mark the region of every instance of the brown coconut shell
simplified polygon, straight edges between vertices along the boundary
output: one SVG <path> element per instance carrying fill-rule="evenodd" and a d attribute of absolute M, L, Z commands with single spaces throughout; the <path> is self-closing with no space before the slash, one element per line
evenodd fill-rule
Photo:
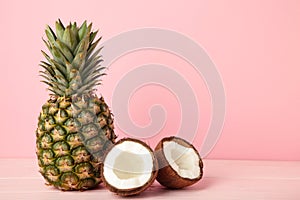
<path fill-rule="evenodd" d="M 118 195 L 123 196 L 130 196 L 137 195 L 144 191 L 150 186 L 152 185 L 156 178 L 158 173 L 158 162 L 156 158 L 152 149 L 145 143 L 144 142 L 137 139 L 131 138 L 123 138 L 117 142 L 110 148 L 105 156 L 102 164 L 101 165 L 101 175 L 104 186 L 112 192 Z M 119 144 L 120 144 L 127 141 L 132 141 L 140 144 L 147 148 L 151 154 L 153 162 L 153 166 L 152 173 L 151 177 L 147 183 L 142 186 L 130 189 L 119 189 L 115 187 L 108 183 L 108 182 L 103 174 L 104 172 L 104 164 L 106 156 L 111 149 L 112 149 Z"/>
<path fill-rule="evenodd" d="M 203 174 L 203 163 L 199 154 L 195 147 L 184 139 L 173 136 L 170 137 L 164 138 L 158 143 L 158 144 L 155 149 L 155 153 L 159 164 L 159 168 L 158 173 L 156 180 L 162 185 L 168 188 L 174 189 L 178 189 L 186 187 L 194 184 L 200 180 L 202 178 Z M 185 147 L 188 147 L 194 149 L 195 153 L 198 155 L 199 159 L 199 164 L 200 172 L 199 176 L 193 179 L 185 178 L 180 176 L 171 166 L 168 162 L 164 154 L 163 149 L 163 143 L 169 141 L 173 141 Z"/>

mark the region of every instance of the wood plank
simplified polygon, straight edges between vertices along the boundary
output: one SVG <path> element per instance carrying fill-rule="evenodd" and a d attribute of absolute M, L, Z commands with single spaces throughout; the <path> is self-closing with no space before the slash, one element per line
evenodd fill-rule
<path fill-rule="evenodd" d="M 246 161 L 224 160 L 204 160 L 205 167 L 203 179 L 195 185 L 182 190 L 169 190 L 162 187 L 156 182 L 146 191 L 133 199 L 147 199 L 151 198 L 156 199 L 208 199 L 227 200 L 242 199 L 261 200 L 265 199 L 286 200 L 296 200 L 300 199 L 300 162 L 274 161 Z M 73 200 L 96 199 L 122 199 L 111 193 L 101 185 L 96 189 L 83 192 L 62 192 L 53 188 L 44 185 L 44 181 L 37 171 L 37 165 L 35 159 L 0 159 L 0 200 L 21 199 L 27 200 L 44 199 L 53 199 L 60 200 L 69 198 Z"/>

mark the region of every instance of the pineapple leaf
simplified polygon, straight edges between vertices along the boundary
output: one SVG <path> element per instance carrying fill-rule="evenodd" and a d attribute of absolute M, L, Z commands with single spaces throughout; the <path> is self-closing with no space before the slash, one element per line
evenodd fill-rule
<path fill-rule="evenodd" d="M 96 68 L 94 67 L 103 61 L 103 59 L 101 59 L 101 56 L 96 56 L 95 58 L 91 60 L 87 60 L 86 65 L 86 66 L 83 70 L 82 68 L 82 73 L 86 73 L 86 71 L 89 71 Z"/>
<path fill-rule="evenodd" d="M 104 73 L 103 74 L 99 74 L 95 75 L 90 78 L 85 79 L 83 83 L 84 84 L 90 83 L 98 80 L 99 82 L 99 78 L 107 74 Z"/>
<path fill-rule="evenodd" d="M 53 85 L 60 85 L 60 86 L 65 88 L 65 90 L 68 86 L 69 85 L 65 85 L 60 82 L 56 82 L 58 81 L 54 82 L 53 81 Z"/>
<path fill-rule="evenodd" d="M 53 90 L 55 89 L 50 89 L 53 87 L 49 87 L 48 90 L 53 93 L 51 94 L 53 95 L 63 96 L 64 95 L 60 92 L 62 91 L 57 91 L 57 92 Z"/>
<path fill-rule="evenodd" d="M 56 75 L 55 74 L 55 73 L 52 68 L 51 65 L 43 61 L 40 62 L 42 63 L 38 64 L 43 68 L 52 76 Z"/>
<path fill-rule="evenodd" d="M 70 81 L 72 81 L 72 79 L 73 79 L 78 76 L 80 76 L 78 74 L 78 70 L 74 69 L 71 69 L 70 74 Z"/>
<path fill-rule="evenodd" d="M 63 74 L 58 68 L 54 67 L 55 75 L 54 77 L 58 80 L 58 79 L 62 79 L 58 82 L 64 83 L 62 84 L 68 85 L 68 81 L 66 79 Z"/>
<path fill-rule="evenodd" d="M 55 34 L 49 25 L 47 25 L 45 32 L 47 37 L 50 42 L 50 43 L 54 43 L 56 39 L 56 35 Z"/>
<path fill-rule="evenodd" d="M 42 49 L 41 51 L 42 53 L 47 60 L 47 61 L 51 63 L 51 59 Z"/>
<path fill-rule="evenodd" d="M 66 71 L 66 77 L 68 81 L 70 81 L 72 66 L 72 64 L 68 62 L 64 63 L 66 64 L 66 69 L 67 73 Z"/>
<path fill-rule="evenodd" d="M 98 30 L 94 32 L 91 32 L 90 37 L 90 43 L 92 43 L 96 36 L 98 32 Z"/>
<path fill-rule="evenodd" d="M 52 50 L 51 52 L 53 56 L 55 61 L 63 65 L 63 64 L 67 62 L 67 59 L 64 55 L 60 50 L 60 49 L 55 46 L 52 46 Z"/>
<path fill-rule="evenodd" d="M 70 62 L 72 62 L 72 61 L 74 57 L 72 53 L 68 47 L 67 45 L 66 45 L 58 39 L 57 39 L 55 43 L 55 45 L 59 50 L 60 48 L 60 50 L 66 59 Z"/>
<path fill-rule="evenodd" d="M 87 28 L 87 24 L 86 20 L 85 20 L 79 29 L 78 34 L 79 35 L 79 39 L 82 40 L 86 34 Z"/>
<path fill-rule="evenodd" d="M 76 44 L 78 44 L 79 39 L 78 32 L 78 28 L 76 22 L 74 22 L 71 26 L 71 31 L 73 36 L 76 36 L 74 37 L 76 41 Z"/>
<path fill-rule="evenodd" d="M 68 87 L 58 82 L 54 82 L 54 83 L 51 84 L 56 88 L 57 88 L 62 91 L 65 91 L 67 88 Z"/>
<path fill-rule="evenodd" d="M 86 65 L 90 65 L 90 64 L 93 60 L 101 58 L 103 56 L 99 55 L 99 54 L 103 47 L 101 47 L 101 48 L 97 50 L 91 55 L 87 56 L 88 58 L 86 62 Z"/>
<path fill-rule="evenodd" d="M 91 82 L 88 84 L 86 84 L 79 88 L 76 92 L 77 94 L 81 94 L 85 91 L 91 90 L 95 85 L 98 85 L 97 81 L 93 81 L 95 82 Z"/>
<path fill-rule="evenodd" d="M 52 86 L 52 87 L 48 89 L 50 91 L 59 96 L 64 96 L 64 91 L 62 91 L 58 88 L 56 86 Z"/>
<path fill-rule="evenodd" d="M 92 23 L 90 23 L 87 28 L 87 30 L 86 34 L 90 34 L 91 32 L 92 27 Z"/>
<path fill-rule="evenodd" d="M 74 94 L 76 93 L 77 95 L 79 88 L 83 87 L 82 86 L 82 82 L 80 76 L 77 76 L 73 79 L 72 79 L 69 85 L 73 95 Z"/>
<path fill-rule="evenodd" d="M 47 41 L 42 38 L 42 39 L 49 51 L 53 50 L 52 49 L 51 44 L 50 45 L 49 41 Z"/>
<path fill-rule="evenodd" d="M 57 75 L 55 76 L 57 80 L 58 81 L 54 83 L 60 83 L 62 85 L 68 86 L 69 84 L 68 83 L 62 75 Z"/>
<path fill-rule="evenodd" d="M 59 18 L 58 21 L 60 25 L 64 30 L 65 28 L 61 20 Z"/>
<path fill-rule="evenodd" d="M 42 64 L 48 67 L 52 67 L 50 66 L 52 65 L 44 61 L 41 61 L 41 65 Z"/>
<path fill-rule="evenodd" d="M 97 39 L 98 30 L 96 31 L 92 31 L 92 23 L 88 24 L 85 20 L 79 28 L 76 22 L 71 22 L 65 27 L 59 18 L 55 23 L 55 34 L 49 25 L 45 30 L 47 36 L 47 40 L 42 39 L 51 54 L 46 54 L 43 50 L 42 53 L 47 61 L 41 61 L 40 66 L 45 69 L 39 73 L 45 83 L 48 83 L 49 89 L 53 94 L 66 96 L 81 93 L 92 92 L 94 86 L 101 84 L 100 77 L 106 74 L 102 72 L 107 68 L 101 66 L 102 59 L 99 53 L 102 48 L 95 50 L 102 37 Z"/>
<path fill-rule="evenodd" d="M 62 40 L 63 38 L 64 31 L 65 29 L 63 25 L 60 20 L 55 22 L 57 23 L 55 24 L 56 26 L 56 35 L 58 39 Z"/>
<path fill-rule="evenodd" d="M 52 87 L 52 84 L 46 81 L 43 80 L 39 82 L 41 82 L 44 83 L 49 86 Z"/>
<path fill-rule="evenodd" d="M 81 52 L 79 53 L 78 53 L 72 62 L 72 66 L 76 69 L 79 69 L 83 67 L 85 63 L 86 52 Z"/>
<path fill-rule="evenodd" d="M 39 71 L 39 76 L 40 76 L 47 80 L 51 81 L 55 81 L 55 79 L 56 81 L 55 76 L 50 75 L 48 71 Z"/>
<path fill-rule="evenodd" d="M 56 69 L 61 73 L 59 75 L 63 76 L 66 80 L 67 76 L 66 78 L 67 71 L 65 67 L 54 60 L 52 58 L 52 62 L 51 63 L 54 67 L 54 69 Z"/>
<path fill-rule="evenodd" d="M 67 27 L 66 27 L 64 32 L 62 41 L 73 51 L 76 48 L 77 44 L 75 36 L 73 35 L 71 31 L 71 27 L 69 26 Z"/>
<path fill-rule="evenodd" d="M 97 68 L 99 68 L 100 67 L 100 63 L 104 60 L 100 59 L 102 60 L 96 60 L 91 64 L 87 67 L 83 69 L 83 71 L 81 73 L 82 77 L 86 77 L 92 74 L 97 73 Z"/>
<path fill-rule="evenodd" d="M 38 75 L 45 79 L 44 82 L 45 80 L 49 83 L 52 82 L 51 78 L 50 78 L 47 76 L 42 74 Z M 41 73 L 41 72 L 40 71 L 40 73 Z"/>
<path fill-rule="evenodd" d="M 88 56 L 91 54 L 99 42 L 102 38 L 101 36 L 97 41 L 90 45 L 90 46 L 87 53 Z"/>
<path fill-rule="evenodd" d="M 99 68 L 94 71 L 93 74 L 101 74 L 108 75 L 106 73 L 102 73 L 100 72 L 106 69 L 106 67 L 103 67 L 99 66 Z"/>
<path fill-rule="evenodd" d="M 86 52 L 89 46 L 89 41 L 88 39 L 90 38 L 86 37 L 85 38 L 81 40 L 79 44 L 77 46 L 74 52 L 74 55 L 76 55 L 81 52 Z"/>

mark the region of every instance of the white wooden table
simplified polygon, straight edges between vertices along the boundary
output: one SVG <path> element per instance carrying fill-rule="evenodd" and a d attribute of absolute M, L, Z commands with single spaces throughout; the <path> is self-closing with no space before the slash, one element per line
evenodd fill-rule
<path fill-rule="evenodd" d="M 296 162 L 276 161 L 244 161 L 222 160 L 204 160 L 204 177 L 199 183 L 183 190 L 168 190 L 162 187 L 156 182 L 146 191 L 138 196 L 128 198 L 141 199 L 176 199 L 231 200 L 258 200 L 262 199 L 269 200 L 300 200 L 300 161 Z M 111 193 L 101 185 L 96 189 L 83 192 L 62 192 L 51 187 L 44 185 L 44 180 L 38 172 L 36 159 L 0 159 L 0 200 L 10 200 L 14 199 L 19 200 L 67 200 L 116 199 L 125 199 Z"/>

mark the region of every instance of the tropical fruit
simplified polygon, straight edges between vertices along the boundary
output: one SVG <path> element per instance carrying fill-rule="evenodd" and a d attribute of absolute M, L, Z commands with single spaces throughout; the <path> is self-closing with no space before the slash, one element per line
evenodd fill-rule
<path fill-rule="evenodd" d="M 116 138 L 114 131 L 113 120 L 113 116 L 108 106 L 102 97 L 98 98 L 95 92 L 97 87 L 101 82 L 100 78 L 104 75 L 105 67 L 101 66 L 102 59 L 100 53 L 101 49 L 95 50 L 95 49 L 101 38 L 95 40 L 98 31 L 92 31 L 92 24 L 87 25 L 86 20 L 81 26 L 77 26 L 76 22 L 72 23 L 65 27 L 59 19 L 55 25 L 55 31 L 48 25 L 45 31 L 47 38 L 44 42 L 49 51 L 50 55 L 42 51 L 46 61 L 41 61 L 40 65 L 43 69 L 40 74 L 50 93 L 50 97 L 42 107 L 38 120 L 38 126 L 36 132 L 36 152 L 39 166 L 39 170 L 48 184 L 53 186 L 62 190 L 83 190 L 96 187 L 101 181 L 100 166 L 104 155 L 106 151 L 114 142 Z"/>
<path fill-rule="evenodd" d="M 103 162 L 101 169 L 102 176 L 104 184 L 109 190 L 121 196 L 128 196 L 135 195 L 139 194 L 144 191 L 155 181 L 157 174 L 158 164 L 153 152 L 149 146 L 143 142 L 139 140 L 131 138 L 125 138 L 118 141 L 108 152 Z"/>
<path fill-rule="evenodd" d="M 189 186 L 197 182 L 202 178 L 203 174 L 203 163 L 199 154 L 194 146 L 182 138 L 171 136 L 172 137 L 163 138 L 158 144 L 155 149 L 155 150 L 159 165 L 158 175 L 156 180 L 162 185 L 168 188 L 177 189 Z"/>

